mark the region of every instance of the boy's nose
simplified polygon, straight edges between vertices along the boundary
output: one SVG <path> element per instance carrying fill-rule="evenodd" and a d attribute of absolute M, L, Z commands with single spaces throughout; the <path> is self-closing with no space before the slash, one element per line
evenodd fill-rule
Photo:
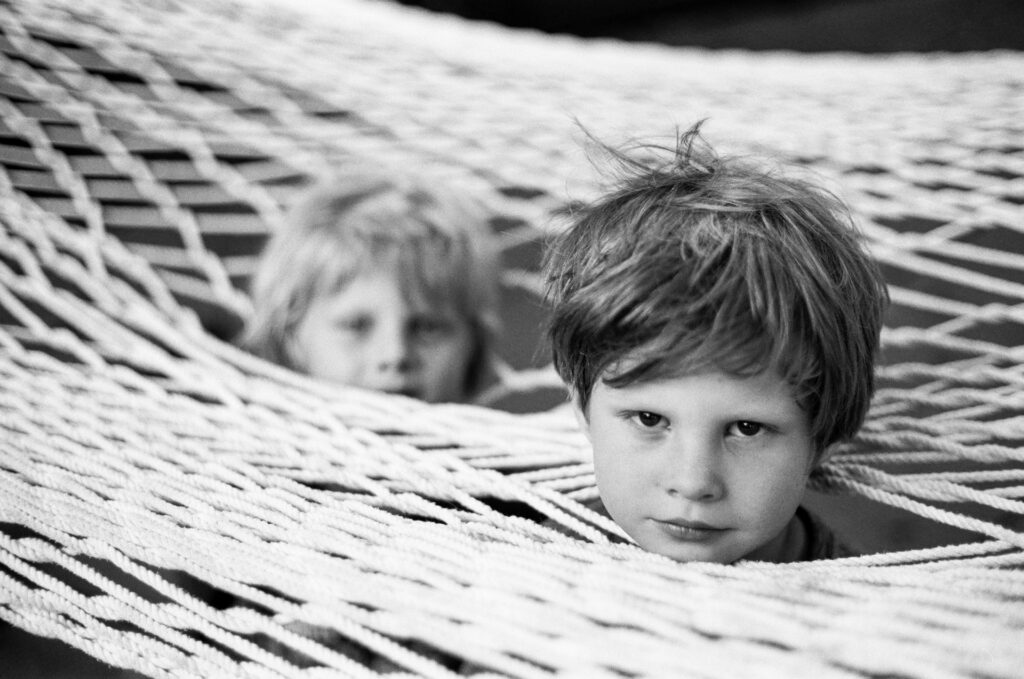
<path fill-rule="evenodd" d="M 383 371 L 392 371 L 403 372 L 411 368 L 411 345 L 409 336 L 401 326 L 392 328 L 382 328 L 377 337 L 375 350 L 378 368 Z"/>
<path fill-rule="evenodd" d="M 670 459 L 666 466 L 666 472 L 662 483 L 667 493 L 673 497 L 692 501 L 709 502 L 722 498 L 725 489 L 719 467 L 719 452 L 713 444 L 703 441 L 690 441 L 682 443 L 669 453 Z"/>

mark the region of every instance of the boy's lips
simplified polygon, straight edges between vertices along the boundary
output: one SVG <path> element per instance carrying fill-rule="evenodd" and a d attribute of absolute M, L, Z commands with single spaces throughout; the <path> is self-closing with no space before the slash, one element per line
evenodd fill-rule
<path fill-rule="evenodd" d="M 399 387 L 384 389 L 382 390 L 388 393 L 406 396 L 415 398 L 419 398 L 419 389 L 414 387 L 406 386 L 408 387 Z"/>
<path fill-rule="evenodd" d="M 659 528 L 671 537 L 679 540 L 699 542 L 712 539 L 726 531 L 727 529 L 698 521 L 691 521 L 677 518 L 664 520 L 652 519 Z"/>
<path fill-rule="evenodd" d="M 395 382 L 389 383 L 378 383 L 371 386 L 371 388 L 384 393 L 408 396 L 415 398 L 419 398 L 421 391 L 418 385 Z"/>

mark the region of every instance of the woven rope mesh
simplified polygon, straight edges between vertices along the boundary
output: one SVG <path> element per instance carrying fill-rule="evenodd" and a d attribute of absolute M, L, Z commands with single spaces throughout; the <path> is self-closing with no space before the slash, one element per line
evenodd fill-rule
<path fill-rule="evenodd" d="M 1020 677 L 1024 662 L 1024 57 L 1016 53 L 885 57 L 709 52 L 559 38 L 442 18 L 378 2 L 346 0 L 318 12 L 224 2 L 0 1 L 0 619 L 33 634 L 58 639 L 112 665 L 156 677 L 452 676 L 577 677 Z M 878 390 L 867 425 L 812 481 L 856 525 L 872 507 L 918 516 L 923 523 L 957 530 L 951 541 L 806 564 L 679 564 L 608 539 L 620 530 L 578 503 L 596 496 L 588 447 L 565 413 L 546 410 L 563 396 L 540 342 L 540 250 L 556 209 L 597 191 L 576 120 L 605 140 L 666 137 L 704 117 L 709 138 L 727 152 L 772 153 L 816 173 L 850 203 L 893 287 Z M 318 383 L 250 357 L 227 342 L 250 310 L 245 288 L 260 249 L 292 195 L 337 163 L 354 156 L 401 163 L 468 192 L 489 206 L 505 255 L 501 384 L 486 407 L 437 405 Z"/>

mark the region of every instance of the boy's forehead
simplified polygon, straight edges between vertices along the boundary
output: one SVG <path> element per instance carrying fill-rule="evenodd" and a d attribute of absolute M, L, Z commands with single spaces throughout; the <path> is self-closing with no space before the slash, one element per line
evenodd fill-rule
<path fill-rule="evenodd" d="M 325 288 L 316 295 L 314 301 L 322 311 L 330 313 L 350 312 L 354 310 L 374 311 L 381 303 L 382 297 L 377 293 L 393 284 L 403 305 L 409 314 L 428 310 L 432 313 L 455 313 L 457 309 L 451 296 L 409 281 L 406 271 L 386 266 L 382 267 L 364 266 L 345 276 L 337 278 L 330 287 Z"/>
<path fill-rule="evenodd" d="M 627 381 L 621 384 L 639 384 L 663 382 L 669 380 L 712 374 L 717 374 L 739 380 L 755 379 L 777 382 L 789 397 L 796 401 L 795 386 L 786 377 L 785 372 L 780 366 L 767 363 L 755 363 L 746 369 L 737 370 L 712 359 L 690 360 L 686 357 L 652 356 L 649 352 L 631 352 L 609 364 L 598 377 L 599 381 L 605 384 L 614 383 L 625 377 Z M 632 371 L 637 371 L 635 379 L 627 379 Z M 642 370 L 646 365 L 650 367 L 646 370 Z"/>
<path fill-rule="evenodd" d="M 453 310 L 456 306 L 454 273 L 449 269 L 429 266 L 397 248 L 385 250 L 369 251 L 338 262 L 333 272 L 325 272 L 320 286 L 320 295 L 340 295 L 350 288 L 354 282 L 374 278 L 395 281 L 405 301 L 412 306 Z"/>
<path fill-rule="evenodd" d="M 594 388 L 591 397 L 600 399 L 610 406 L 649 410 L 674 417 L 707 416 L 778 420 L 810 426 L 807 414 L 795 397 L 791 385 L 774 372 L 766 371 L 753 375 L 737 375 L 714 370 L 708 370 L 673 376 L 640 380 L 630 383 L 613 385 L 601 380 Z"/>

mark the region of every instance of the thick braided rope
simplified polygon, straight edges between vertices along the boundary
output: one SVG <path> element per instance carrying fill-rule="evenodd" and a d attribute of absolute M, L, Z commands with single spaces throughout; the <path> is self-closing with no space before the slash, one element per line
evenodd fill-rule
<path fill-rule="evenodd" d="M 184 5 L 82 1 L 2 3 L 0 226 L 0 523 L 0 619 L 73 645 L 105 661 L 156 676 L 379 676 L 384 658 L 416 676 L 453 676 L 445 655 L 461 659 L 463 674 L 514 676 L 1016 676 L 1024 662 L 1022 487 L 1023 402 L 1020 96 L 1022 58 L 1014 54 L 885 57 L 718 54 L 576 41 L 445 20 L 375 2 L 346 1 L 319 17 L 213 1 Z M 208 335 L 186 305 L 211 301 L 226 313 L 246 314 L 244 286 L 255 256 L 215 247 L 217 237 L 243 238 L 273 229 L 284 203 L 305 180 L 351 154 L 412 164 L 478 196 L 510 224 L 501 235 L 510 260 L 539 243 L 551 210 L 596 190 L 580 151 L 573 116 L 602 136 L 663 135 L 700 117 L 737 152 L 768 150 L 814 169 L 852 203 L 893 283 L 894 304 L 911 322 L 886 329 L 879 391 L 866 428 L 814 480 L 822 490 L 853 493 L 973 532 L 978 542 L 790 566 L 677 564 L 609 540 L 620 529 L 574 502 L 594 496 L 586 445 L 563 413 L 515 415 L 467 406 L 437 406 L 319 384 L 258 361 Z M 549 367 L 508 364 L 502 374 L 506 394 L 554 384 Z M 507 273 L 507 289 L 538 293 L 536 267 L 519 263 Z M 127 226 L 177 234 L 173 242 L 136 237 Z M 232 606 L 212 606 L 209 588 L 231 595 Z M 118 198 L 112 177 L 133 187 L 133 196 Z"/>

